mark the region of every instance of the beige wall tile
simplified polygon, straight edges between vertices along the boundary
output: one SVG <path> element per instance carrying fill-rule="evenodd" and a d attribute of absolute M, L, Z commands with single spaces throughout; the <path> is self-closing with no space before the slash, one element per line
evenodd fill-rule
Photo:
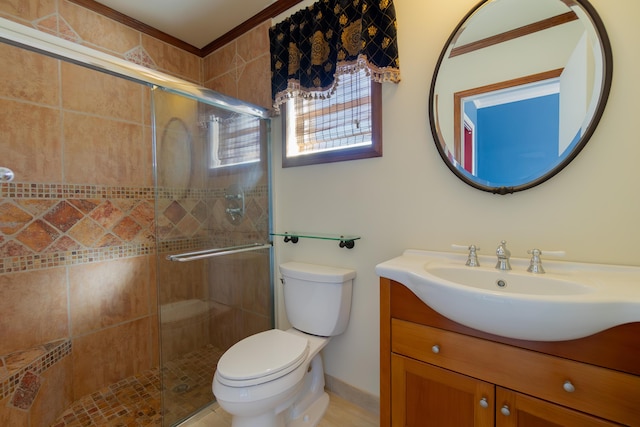
<path fill-rule="evenodd" d="M 150 283 L 150 278 L 148 258 L 145 256 L 114 261 L 74 266 L 69 268 L 69 287 L 72 337 L 76 337 L 83 334 L 137 318 L 143 316 L 149 315 L 150 311 L 149 302 L 149 287 L 156 284 Z"/>
<path fill-rule="evenodd" d="M 162 355 L 165 361 L 170 361 L 191 352 L 198 350 L 210 342 L 210 337 L 209 330 L 210 324 L 208 311 L 182 319 L 169 322 L 162 323 L 161 337 Z"/>
<path fill-rule="evenodd" d="M 242 311 L 242 335 L 240 339 L 253 335 L 259 332 L 271 329 L 272 327 L 269 317 L 262 316 L 248 311 Z"/>
<path fill-rule="evenodd" d="M 75 31 L 80 36 L 82 40 L 96 46 L 99 46 L 109 51 L 122 55 L 140 44 L 140 33 L 137 31 L 94 12 L 65 0 L 60 0 L 60 14 Z"/>
<path fill-rule="evenodd" d="M 220 350 L 225 351 L 242 338 L 242 312 L 240 310 L 225 306 L 215 304 L 215 314 L 211 318 L 211 325 L 210 329 L 211 337 L 211 341 L 214 346 Z"/>
<path fill-rule="evenodd" d="M 73 341 L 74 400 L 93 392 L 107 385 L 115 383 L 122 379 L 144 371 L 150 368 L 150 317 L 141 319 L 108 328 L 95 333 L 76 338 Z"/>
<path fill-rule="evenodd" d="M 29 21 L 32 21 L 56 12 L 56 0 L 4 0 L 0 2 L 0 12 Z"/>
<path fill-rule="evenodd" d="M 24 350 L 41 344 L 68 336 L 68 323 L 66 277 L 64 268 L 57 268 L 28 272 L 0 275 L 0 329 L 3 337 L 0 341 L 0 356 L 20 350 Z"/>
<path fill-rule="evenodd" d="M 243 268 L 242 283 L 240 283 L 242 290 L 242 305 L 243 309 L 267 317 L 271 315 L 271 299 L 269 261 L 269 257 L 267 253 L 261 254 L 257 252 L 248 257 L 245 267 Z"/>
<path fill-rule="evenodd" d="M 203 272 L 203 262 L 189 262 L 183 263 L 167 261 L 163 256 L 160 258 L 158 273 L 160 275 L 162 284 L 159 293 L 159 300 L 160 304 L 166 304 L 178 301 L 192 299 L 204 299 L 205 295 Z"/>
<path fill-rule="evenodd" d="M 67 112 L 64 115 L 64 154 L 65 182 L 70 183 L 86 183 L 104 185 L 129 186 L 151 186 L 151 165 L 147 163 L 148 159 L 148 154 L 151 148 L 144 143 L 142 126 L 134 124 Z"/>
<path fill-rule="evenodd" d="M 206 82 L 205 86 L 209 88 L 225 95 L 237 98 L 238 96 L 238 89 L 235 77 L 235 70 L 234 70 L 210 80 Z"/>
<path fill-rule="evenodd" d="M 151 333 L 150 334 L 150 361 L 151 367 L 158 367 L 160 364 L 160 348 L 159 329 L 158 325 L 159 320 L 157 314 L 150 317 L 149 321 Z"/>
<path fill-rule="evenodd" d="M 204 58 L 203 62 L 204 74 L 204 81 L 206 82 L 230 71 L 235 71 L 236 66 L 235 62 L 237 50 L 237 45 L 236 41 L 233 41 Z"/>
<path fill-rule="evenodd" d="M 202 80 L 202 58 L 160 41 L 152 37 L 142 34 L 142 46 L 148 53 L 158 67 L 160 69 L 173 75 L 179 76 L 190 81 L 201 84 Z"/>
<path fill-rule="evenodd" d="M 146 175 L 140 183 L 141 186 L 143 182 L 147 186 L 153 186 L 154 184 L 154 132 L 152 127 L 146 125 L 142 127 L 144 146 L 149 148 L 143 152 L 144 157 L 145 155 L 144 164 L 148 166 L 145 169 L 144 174 Z M 151 203 L 152 207 L 154 202 L 152 199 Z M 155 241 L 155 236 L 153 236 L 153 240 Z"/>
<path fill-rule="evenodd" d="M 16 181 L 57 182 L 62 182 L 60 130 L 60 115 L 58 111 L 53 109 L 4 99 L 0 99 L 0 125 L 0 149 L 4 163 L 12 169 L 16 175 Z"/>
<path fill-rule="evenodd" d="M 58 61 L 43 55 L 0 43 L 0 67 L 3 71 L 0 75 L 0 96 L 12 98 L 53 106 L 59 106 L 59 84 Z"/>
<path fill-rule="evenodd" d="M 149 265 L 149 295 L 150 315 L 158 315 L 158 298 L 157 275 L 157 258 L 155 254 L 147 257 Z"/>
<path fill-rule="evenodd" d="M 42 374 L 44 380 L 36 398 L 30 410 L 31 416 L 31 426 L 49 426 L 56 420 L 56 416 L 68 407 L 73 401 L 73 393 L 72 389 L 73 379 L 73 369 L 71 356 L 69 355 L 50 367 L 47 371 Z"/>
<path fill-rule="evenodd" d="M 208 289 L 209 299 L 218 303 L 230 306 L 241 307 L 242 301 L 242 286 L 243 276 L 242 271 L 245 266 L 238 258 L 241 254 L 215 258 L 210 261 L 208 271 Z"/>
<path fill-rule="evenodd" d="M 270 51 L 269 36 L 270 21 L 266 21 L 245 34 L 239 37 L 236 42 L 238 55 L 247 62 L 252 60 L 255 58 L 267 54 L 268 56 Z"/>
<path fill-rule="evenodd" d="M 143 86 L 139 84 L 120 78 L 72 64 L 62 62 L 62 102 L 63 108 L 76 111 L 141 123 L 143 123 Z"/>
<path fill-rule="evenodd" d="M 238 98 L 251 103 L 267 108 L 271 108 L 271 104 L 270 61 L 269 55 L 263 55 L 250 62 L 245 65 L 244 69 L 238 79 Z"/>
<path fill-rule="evenodd" d="M 152 92 L 153 92 L 152 88 L 146 86 L 142 86 L 142 90 L 143 92 L 142 96 L 143 110 L 142 114 L 144 123 L 147 126 L 152 126 L 152 111 L 151 107 L 152 97 Z"/>
<path fill-rule="evenodd" d="M 30 427 L 29 418 L 29 412 L 24 411 L 8 406 L 11 396 L 10 396 L 0 401 L 0 419 L 1 425 L 5 426 L 18 427 Z"/>

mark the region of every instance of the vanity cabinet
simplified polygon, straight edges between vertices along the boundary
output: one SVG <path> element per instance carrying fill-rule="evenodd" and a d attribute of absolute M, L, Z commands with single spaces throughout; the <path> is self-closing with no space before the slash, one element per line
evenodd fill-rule
<path fill-rule="evenodd" d="M 627 324 L 578 340 L 551 343 L 516 340 L 491 335 L 455 323 L 433 311 L 402 284 L 384 278 L 380 280 L 381 290 L 381 427 L 440 427 L 491 426 L 508 427 L 597 426 L 640 425 L 640 324 Z"/>

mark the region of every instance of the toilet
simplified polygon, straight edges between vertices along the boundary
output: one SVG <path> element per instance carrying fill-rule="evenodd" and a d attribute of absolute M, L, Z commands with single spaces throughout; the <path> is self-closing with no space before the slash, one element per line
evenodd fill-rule
<path fill-rule="evenodd" d="M 329 403 L 329 396 L 324 390 L 324 371 L 320 352 L 333 336 L 343 334 L 348 324 L 350 313 L 353 280 L 357 274 L 354 270 L 296 262 L 288 262 L 280 265 L 283 287 L 285 309 L 292 328 L 285 331 L 277 329 L 265 331 L 245 338 L 228 349 L 219 360 L 213 380 L 212 390 L 220 407 L 232 415 L 232 427 L 315 427 L 321 419 Z"/>

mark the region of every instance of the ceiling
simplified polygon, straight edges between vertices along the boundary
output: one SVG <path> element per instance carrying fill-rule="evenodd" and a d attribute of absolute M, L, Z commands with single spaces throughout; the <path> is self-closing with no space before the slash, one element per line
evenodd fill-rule
<path fill-rule="evenodd" d="M 198 49 L 203 49 L 212 43 L 253 18 L 261 17 L 261 22 L 282 12 L 301 0 L 135 0 L 86 0 L 76 2 L 91 7 L 90 3 L 98 3 L 139 22 L 169 35 Z"/>

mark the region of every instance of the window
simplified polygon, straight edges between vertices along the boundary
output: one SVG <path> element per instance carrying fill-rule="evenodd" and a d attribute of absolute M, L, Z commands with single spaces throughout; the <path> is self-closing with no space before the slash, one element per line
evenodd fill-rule
<path fill-rule="evenodd" d="M 310 99 L 295 95 L 283 105 L 283 167 L 289 167 L 358 159 L 382 156 L 381 119 L 381 84 L 372 81 L 363 69 L 353 74 L 344 74 L 340 76 L 336 91 L 330 97 L 323 99 Z"/>
<path fill-rule="evenodd" d="M 239 115 L 233 115 L 226 117 L 211 115 L 208 119 L 207 124 L 209 155 L 208 163 L 210 170 L 221 170 L 237 166 L 252 164 L 261 161 L 261 126 L 260 119 L 255 117 Z"/>

